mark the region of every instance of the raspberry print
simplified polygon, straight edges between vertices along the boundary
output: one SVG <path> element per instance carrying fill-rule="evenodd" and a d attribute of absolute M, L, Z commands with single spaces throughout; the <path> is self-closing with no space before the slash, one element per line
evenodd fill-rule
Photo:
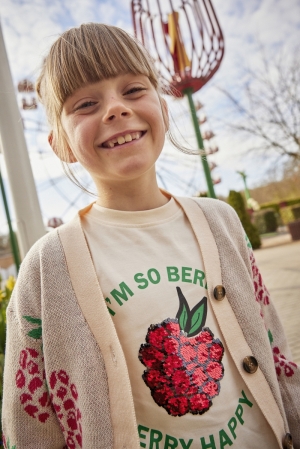
<path fill-rule="evenodd" d="M 72 449 L 82 448 L 82 437 L 81 414 L 80 410 L 76 404 L 78 397 L 77 389 L 74 383 L 71 383 L 69 375 L 63 369 L 58 371 L 53 371 L 50 376 L 49 384 L 49 388 L 51 392 L 50 398 L 58 418 L 67 443 L 67 448 Z"/>
<path fill-rule="evenodd" d="M 256 264 L 255 258 L 254 257 L 253 252 L 251 252 L 250 257 L 251 266 L 253 279 L 256 301 L 265 305 L 269 305 L 270 303 L 270 295 L 266 287 L 263 282 L 261 274 Z"/>
<path fill-rule="evenodd" d="M 280 350 L 277 346 L 273 348 L 273 355 L 275 366 L 277 377 L 279 378 L 281 374 L 283 374 L 287 377 L 292 377 L 294 374 L 296 368 L 297 370 L 297 364 L 293 363 L 295 362 L 288 361 L 284 355 L 280 353 Z"/>
<path fill-rule="evenodd" d="M 146 344 L 141 344 L 139 352 L 139 359 L 146 368 L 142 376 L 145 383 L 151 391 L 152 397 L 156 404 L 162 407 L 172 416 L 182 416 L 188 413 L 197 414 L 203 414 L 211 407 L 213 398 L 220 393 L 220 382 L 224 374 L 224 368 L 221 362 L 224 352 L 224 347 L 219 339 L 215 339 L 210 329 L 204 327 L 207 314 L 207 298 L 205 297 L 191 310 L 180 288 L 176 287 L 179 300 L 179 309 L 175 319 L 168 318 L 161 323 L 149 327 L 146 337 Z"/>
<path fill-rule="evenodd" d="M 51 410 L 51 404 L 45 380 L 45 372 L 39 367 L 43 366 L 43 353 L 34 348 L 28 347 L 22 349 L 19 356 L 19 368 L 16 374 L 15 379 L 16 386 L 20 391 L 20 401 L 23 406 L 25 412 L 30 416 L 37 419 L 42 423 L 46 422 L 50 416 Z M 26 334 L 36 340 L 41 339 L 42 331 L 40 319 L 28 316 L 22 317 L 28 322 L 36 326 Z"/>
<path fill-rule="evenodd" d="M 28 347 L 21 350 L 19 357 L 19 366 L 15 378 L 16 387 L 20 390 L 20 401 L 23 406 L 25 412 L 34 419 L 38 419 L 41 423 L 45 423 L 49 419 L 50 415 L 54 410 L 59 420 L 61 428 L 64 434 L 66 443 L 65 449 L 77 449 L 82 448 L 82 437 L 81 414 L 80 410 L 76 404 L 78 397 L 77 389 L 75 384 L 71 382 L 70 377 L 66 371 L 62 370 L 54 371 L 50 374 L 49 381 L 49 391 L 46 381 L 45 371 L 41 368 L 43 365 L 43 357 L 42 346 L 40 351 L 34 348 Z M 42 336 L 42 323 L 40 319 L 28 316 L 23 316 L 24 320 L 36 326 L 26 334 L 38 341 Z M 9 443 L 7 443 L 7 449 L 9 449 Z"/>

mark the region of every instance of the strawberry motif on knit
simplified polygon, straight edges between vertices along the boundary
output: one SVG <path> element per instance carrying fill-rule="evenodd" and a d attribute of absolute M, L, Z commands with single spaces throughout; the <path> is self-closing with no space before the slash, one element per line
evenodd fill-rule
<path fill-rule="evenodd" d="M 33 418 L 38 419 L 41 423 L 45 423 L 50 416 L 51 410 L 51 404 L 45 380 L 45 371 L 41 368 L 43 365 L 43 351 L 32 347 L 27 347 L 22 349 L 19 356 L 18 369 L 15 378 L 16 387 L 20 390 L 20 401 L 26 413 Z M 32 324 L 34 328 L 26 334 L 36 340 L 41 339 L 42 328 L 41 327 L 41 320 L 30 316 L 24 316 L 23 318 L 28 322 Z"/>
<path fill-rule="evenodd" d="M 16 387 L 21 391 L 20 400 L 26 413 L 33 418 L 38 419 L 42 424 L 47 421 L 54 409 L 65 437 L 66 443 L 65 449 L 78 449 L 82 447 L 82 439 L 81 412 L 77 405 L 78 393 L 75 384 L 70 381 L 70 376 L 63 370 L 53 371 L 49 377 L 49 385 L 47 385 L 45 372 L 42 365 L 44 361 L 42 347 L 38 349 L 39 348 L 27 347 L 21 350 L 18 363 L 19 365 L 15 379 Z M 41 340 L 42 336 L 42 320 L 29 316 L 23 316 L 24 319 L 31 324 L 33 328 L 26 335 L 36 340 Z M 8 445 L 6 449 L 10 449 Z"/>
<path fill-rule="evenodd" d="M 273 355 L 274 362 L 277 376 L 279 378 L 282 374 L 286 376 L 287 377 L 291 377 L 294 375 L 295 371 L 299 367 L 295 363 L 286 359 L 286 358 L 281 352 L 278 346 L 273 346 L 275 347 L 272 347 Z M 273 341 L 273 336 L 270 330 L 268 332 L 269 339 L 271 344 L 272 345 Z"/>
<path fill-rule="evenodd" d="M 250 259 L 254 285 L 256 301 L 265 305 L 269 305 L 270 301 L 270 295 L 266 287 L 263 282 L 261 274 L 256 264 L 256 262 L 252 251 L 251 250 Z"/>
<path fill-rule="evenodd" d="M 211 407 L 213 398 L 220 393 L 220 382 L 224 374 L 224 368 L 221 362 L 224 352 L 224 347 L 219 339 L 214 339 L 214 335 L 209 328 L 204 327 L 207 314 L 207 298 L 205 297 L 191 310 L 180 288 L 176 287 L 180 305 L 175 319 L 166 319 L 162 323 L 150 326 L 146 338 L 146 344 L 142 344 L 139 351 L 139 359 L 146 367 L 143 376 L 143 380 L 150 389 L 152 397 L 157 404 L 162 407 L 172 416 L 182 416 L 188 413 L 197 414 L 203 414 Z"/>
<path fill-rule="evenodd" d="M 77 405 L 78 394 L 77 389 L 74 383 L 71 383 L 69 376 L 63 369 L 58 371 L 53 371 L 50 376 L 49 385 L 51 393 L 50 395 L 51 401 L 60 423 L 61 428 L 65 436 L 68 449 L 76 449 L 82 446 L 82 437 L 81 414 L 80 410 Z"/>

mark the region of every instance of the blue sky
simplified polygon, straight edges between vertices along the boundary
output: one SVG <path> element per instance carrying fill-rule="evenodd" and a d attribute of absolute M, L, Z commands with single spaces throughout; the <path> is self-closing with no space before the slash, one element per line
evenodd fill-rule
<path fill-rule="evenodd" d="M 280 49 L 291 55 L 300 40 L 300 0 L 281 1 L 277 0 L 213 0 L 214 7 L 225 37 L 225 55 L 220 69 L 209 83 L 193 97 L 205 104 L 205 112 L 209 119 L 209 125 L 216 133 L 215 143 L 220 149 L 216 155 L 210 157 L 218 166 L 213 172 L 214 178 L 221 177 L 222 182 L 215 187 L 216 193 L 226 195 L 230 189 L 240 190 L 244 186 L 236 170 L 246 170 L 250 187 L 263 180 L 266 172 L 273 159 L 246 153 L 251 142 L 227 131 L 220 123 L 220 118 L 226 114 L 226 102 L 214 86 L 219 85 L 239 94 L 238 85 L 243 76 L 243 67 L 248 66 L 255 68 L 260 68 L 259 47 L 263 46 L 267 54 L 271 59 Z M 47 52 L 52 42 L 66 29 L 90 21 L 109 23 L 121 27 L 132 33 L 130 0 L 103 1 L 99 0 L 73 0 L 69 2 L 62 0 L 2 0 L 0 6 L 1 23 L 15 86 L 20 79 L 28 78 L 34 81 L 38 73 L 43 57 Z M 62 216 L 65 221 L 74 215 L 76 209 L 91 201 L 65 180 L 59 163 L 49 148 L 47 142 L 47 127 L 42 107 L 35 111 L 22 112 L 26 128 L 25 133 L 45 223 L 51 216 Z M 200 162 L 198 156 L 187 156 L 167 145 L 158 164 L 160 182 L 165 184 L 168 189 L 175 194 L 190 195 L 206 188 Z M 190 123 L 187 106 L 184 99 L 179 102 L 169 101 L 169 106 L 176 123 L 187 141 L 194 147 L 195 141 Z M 0 203 L 0 228 L 5 225 L 5 217 Z M 0 154 L 1 169 L 6 180 L 5 164 Z M 42 123 L 37 131 L 37 121 Z M 18 93 L 18 101 L 21 102 L 21 97 Z"/>

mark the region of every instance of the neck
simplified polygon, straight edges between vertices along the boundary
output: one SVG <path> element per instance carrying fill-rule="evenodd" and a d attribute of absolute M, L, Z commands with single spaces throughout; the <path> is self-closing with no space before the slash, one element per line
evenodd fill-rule
<path fill-rule="evenodd" d="M 103 207 L 116 210 L 127 211 L 139 211 L 155 209 L 162 206 L 168 202 L 170 199 L 161 192 L 157 184 L 156 177 L 154 181 L 146 183 L 143 181 L 139 181 L 135 179 L 132 183 L 116 183 L 112 185 L 107 185 L 103 183 L 97 188 L 98 194 L 97 204 Z"/>

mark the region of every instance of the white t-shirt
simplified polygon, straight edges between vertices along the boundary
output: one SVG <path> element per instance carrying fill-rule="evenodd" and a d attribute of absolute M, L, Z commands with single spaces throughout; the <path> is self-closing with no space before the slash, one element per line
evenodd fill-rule
<path fill-rule="evenodd" d="M 101 287 L 125 355 L 130 377 L 141 447 L 149 449 L 218 449 L 232 446 L 245 449 L 260 447 L 267 449 L 277 448 L 278 444 L 274 434 L 239 373 L 228 351 L 207 296 L 205 275 L 200 249 L 188 221 L 180 207 L 172 199 L 165 205 L 153 210 L 138 212 L 117 211 L 101 207 L 95 204 L 82 220 L 84 230 Z"/>

